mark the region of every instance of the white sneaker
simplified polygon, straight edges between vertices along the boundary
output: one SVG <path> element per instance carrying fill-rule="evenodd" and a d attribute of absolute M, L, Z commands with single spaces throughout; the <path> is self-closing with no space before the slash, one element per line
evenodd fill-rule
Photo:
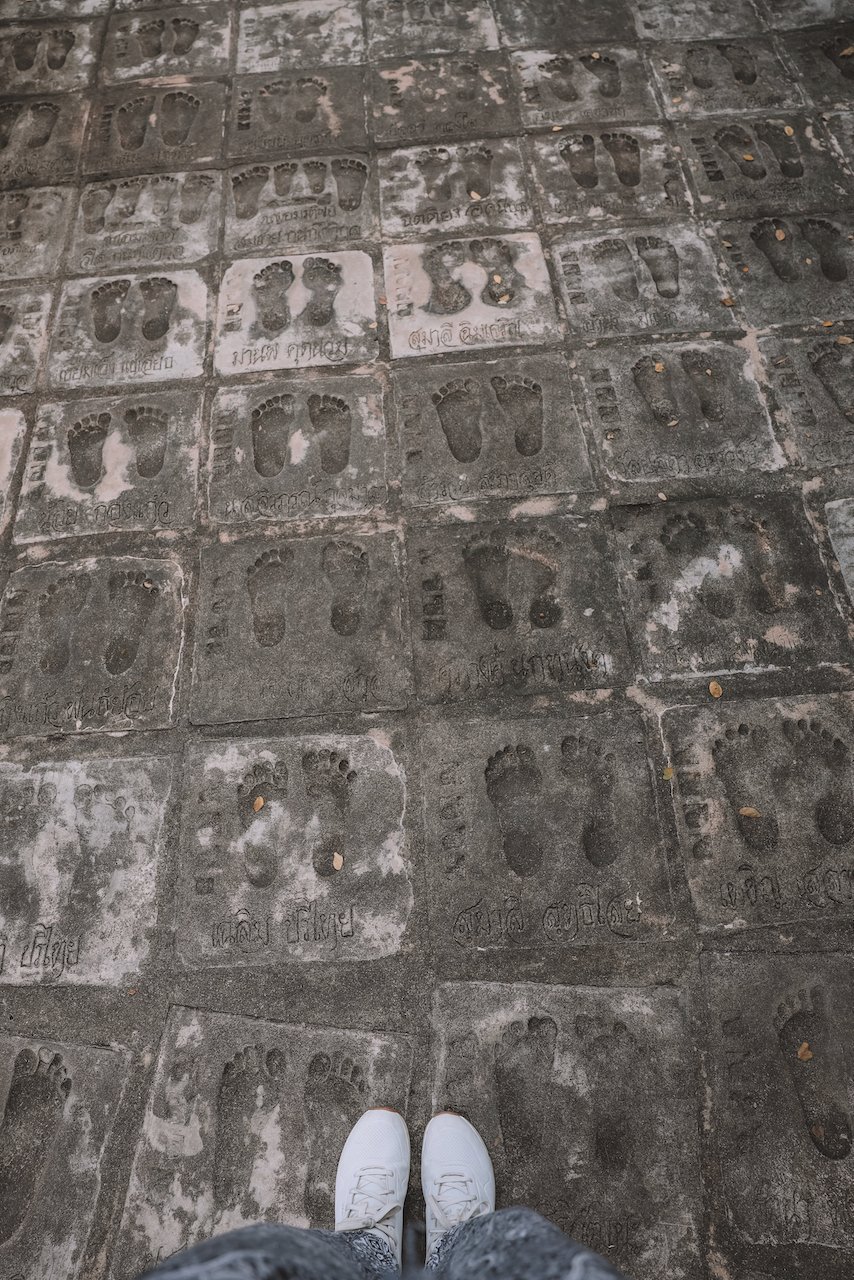
<path fill-rule="evenodd" d="M 423 1140 L 421 1166 L 422 1186 L 426 1209 L 426 1253 L 429 1260 L 441 1236 L 462 1222 L 493 1212 L 495 1207 L 495 1184 L 492 1162 L 486 1147 L 477 1130 L 463 1117 L 447 1112 L 436 1116 L 428 1123 Z"/>
<path fill-rule="evenodd" d="M 350 1131 L 339 1160 L 335 1186 L 335 1231 L 370 1230 L 391 1245 L 399 1270 L 402 1258 L 403 1206 L 409 1179 L 410 1163 L 410 1142 L 406 1123 L 398 1113 L 384 1109 L 372 1109 L 365 1112 Z"/>

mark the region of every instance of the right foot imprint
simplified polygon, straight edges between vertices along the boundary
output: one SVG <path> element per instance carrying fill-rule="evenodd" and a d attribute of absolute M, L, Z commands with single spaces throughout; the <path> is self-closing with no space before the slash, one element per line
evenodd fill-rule
<path fill-rule="evenodd" d="M 615 808 L 615 790 L 617 771 L 615 755 L 592 739 L 580 735 L 564 737 L 561 746 L 562 759 L 561 772 L 572 792 L 569 803 L 583 815 L 580 833 L 582 850 L 589 863 L 596 867 L 605 867 L 614 862 L 621 852 Z"/>
<path fill-rule="evenodd" d="M 111 606 L 112 634 L 105 648 L 104 663 L 107 670 L 113 676 L 122 674 L 130 668 L 136 660 L 141 642 L 160 593 L 157 585 L 144 572 L 120 571 L 110 575 L 108 582 L 108 594 Z"/>
<path fill-rule="evenodd" d="M 25 1222 L 49 1163 L 52 1151 L 60 1132 L 64 1110 L 72 1084 L 60 1055 L 26 1048 L 20 1051 L 16 1058 L 0 1130 L 0 1243 L 10 1240 Z"/>
<path fill-rule="evenodd" d="M 302 275 L 303 286 L 309 293 L 309 299 L 300 315 L 307 323 L 317 326 L 324 326 L 330 323 L 334 317 L 335 300 L 343 282 L 341 265 L 329 259 L 320 257 L 309 257 L 304 260 Z"/>
<path fill-rule="evenodd" d="M 331 169 L 336 188 L 338 204 L 343 212 L 354 212 L 360 207 L 367 180 L 368 172 L 366 163 L 352 157 L 333 158 Z"/>
<path fill-rule="evenodd" d="M 849 421 L 854 422 L 854 366 L 833 339 L 819 342 L 807 354 L 811 368 L 838 409 Z"/>
<path fill-rule="evenodd" d="M 815 1147 L 828 1160 L 842 1160 L 849 1155 L 852 1145 L 852 1124 L 847 1110 L 848 1076 L 843 1047 L 833 1032 L 825 992 L 816 985 L 808 993 L 803 990 L 779 1004 L 775 1020 L 780 1048 L 798 1098 L 809 1135 Z"/>
<path fill-rule="evenodd" d="M 264 551 L 247 570 L 247 589 L 251 605 L 253 632 L 257 643 L 266 648 L 276 647 L 284 637 L 286 629 L 286 607 L 285 592 L 290 578 L 293 553 L 290 548 L 282 547 Z"/>
<path fill-rule="evenodd" d="M 505 544 L 496 542 L 476 542 L 465 547 L 463 554 L 466 571 L 473 588 L 481 617 L 492 630 L 504 630 L 513 622 L 513 611 L 509 600 L 508 579 L 510 556 Z"/>
<path fill-rule="evenodd" d="M 489 758 L 484 773 L 487 795 L 496 812 L 502 835 L 504 858 L 511 871 L 520 876 L 537 874 L 543 859 L 543 851 L 538 841 L 541 818 L 539 809 L 542 777 L 533 752 L 523 744 L 504 747 Z"/>
<path fill-rule="evenodd" d="M 491 378 L 491 384 L 497 400 L 514 430 L 515 447 L 520 456 L 531 457 L 540 452 L 543 442 L 543 394 L 541 385 L 528 377 L 511 375 L 507 377 L 498 375 Z"/>
<path fill-rule="evenodd" d="M 751 850 L 762 855 L 770 854 L 777 848 L 780 836 L 779 825 L 770 798 L 772 787 L 767 775 L 770 735 L 764 725 L 752 727 L 741 723 L 737 727 L 728 726 L 721 737 L 714 742 L 712 752 L 716 771 L 721 779 L 739 832 L 746 846 Z M 759 773 L 764 773 L 765 783 L 761 790 L 754 787 L 751 780 Z"/>
<path fill-rule="evenodd" d="M 357 633 L 362 623 L 365 598 L 369 575 L 369 561 L 367 552 L 357 543 L 341 540 L 335 540 L 325 543 L 322 554 L 322 568 L 331 590 L 330 624 L 338 636 L 349 637 Z"/>
<path fill-rule="evenodd" d="M 143 478 L 148 479 L 156 477 L 161 471 L 164 463 L 167 441 L 169 415 L 164 411 L 148 405 L 137 405 L 128 408 L 124 414 L 124 422 L 135 451 L 137 472 Z"/>
<path fill-rule="evenodd" d="M 660 296 L 669 299 L 677 297 L 680 291 L 679 278 L 679 256 L 674 246 L 667 240 L 652 235 L 636 238 L 635 243 L 639 255 L 651 276 L 657 292 Z"/>
<path fill-rule="evenodd" d="M 322 471 L 326 474 L 339 474 L 349 465 L 352 424 L 352 416 L 350 407 L 342 398 L 326 394 L 311 394 L 307 403 L 309 418 L 319 444 Z"/>
<path fill-rule="evenodd" d="M 143 314 L 141 327 L 142 335 L 149 341 L 157 341 L 165 337 L 168 332 L 177 297 L 177 285 L 169 279 L 160 277 L 146 279 L 140 282 L 139 287 L 143 302 Z"/>
<path fill-rule="evenodd" d="M 778 278 L 787 283 L 796 282 L 800 277 L 800 270 L 795 256 L 794 239 L 791 230 L 785 222 L 779 219 L 763 219 L 752 226 L 749 234 L 752 241 L 765 256 Z"/>
<path fill-rule="evenodd" d="M 166 147 L 176 147 L 184 145 L 192 128 L 201 105 L 200 100 L 191 94 L 184 91 L 176 91 L 165 94 L 161 101 L 159 112 L 159 124 L 160 138 Z"/>

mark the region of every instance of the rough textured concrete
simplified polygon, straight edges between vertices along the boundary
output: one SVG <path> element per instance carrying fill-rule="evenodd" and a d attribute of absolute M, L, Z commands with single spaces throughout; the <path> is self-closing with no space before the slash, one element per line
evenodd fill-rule
<path fill-rule="evenodd" d="M 0 1280 L 121 1280 L 208 1233 L 258 1218 L 328 1225 L 335 1160 L 347 1128 L 367 1104 L 405 1109 L 416 1142 L 434 1106 L 457 1106 L 481 1127 L 495 1159 L 501 1203 L 529 1202 L 641 1280 L 849 1280 L 854 1268 L 854 972 L 854 610 L 854 28 L 848 0 L 297 0 L 247 6 L 235 0 L 0 0 Z"/>

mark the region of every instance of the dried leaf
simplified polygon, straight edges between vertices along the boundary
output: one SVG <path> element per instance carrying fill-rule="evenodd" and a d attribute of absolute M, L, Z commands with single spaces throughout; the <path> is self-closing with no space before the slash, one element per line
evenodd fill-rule
<path fill-rule="evenodd" d="M 590 54 L 592 59 L 597 60 L 601 57 L 600 53 L 595 51 Z M 845 54 L 841 55 L 845 57 Z"/>
<path fill-rule="evenodd" d="M 780 242 L 784 241 L 786 237 L 786 233 L 781 229 L 777 229 L 775 232 L 775 239 Z"/>
<path fill-rule="evenodd" d="M 679 426 L 679 419 L 674 418 L 667 423 L 667 427 L 674 428 Z"/>
<path fill-rule="evenodd" d="M 727 248 L 731 248 L 733 243 L 729 241 L 724 239 L 723 241 L 722 239 L 722 245 Z"/>
<path fill-rule="evenodd" d="M 716 680 L 712 680 L 708 686 L 708 690 L 711 696 L 716 699 L 720 698 L 723 694 L 723 690 L 720 684 Z"/>
<path fill-rule="evenodd" d="M 256 814 L 264 807 L 265 801 L 263 796 L 258 795 L 253 804 L 253 810 Z"/>
<path fill-rule="evenodd" d="M 742 154 L 745 161 L 753 161 L 754 159 L 753 154 L 747 152 Z"/>
<path fill-rule="evenodd" d="M 556 125 L 552 126 L 552 132 L 557 132 L 562 130 L 562 126 Z"/>
<path fill-rule="evenodd" d="M 849 45 L 843 50 L 841 52 L 839 56 L 842 57 L 849 57 L 854 56 L 854 45 Z"/>
<path fill-rule="evenodd" d="M 729 307 L 735 306 L 734 299 L 730 297 L 726 297 L 721 300 L 722 305 Z"/>
<path fill-rule="evenodd" d="M 681 96 L 673 96 L 670 101 L 675 105 L 680 104 L 683 100 Z"/>
<path fill-rule="evenodd" d="M 345 863 L 342 855 L 337 851 L 333 854 L 332 861 L 332 866 L 334 871 L 340 871 Z"/>
<path fill-rule="evenodd" d="M 842 335 L 836 339 L 836 345 L 850 345 L 854 340 L 851 336 L 846 335 Z"/>
<path fill-rule="evenodd" d="M 499 304 L 507 304 L 510 300 L 510 294 L 505 294 L 498 298 Z"/>
<path fill-rule="evenodd" d="M 663 492 L 659 491 L 657 494 L 658 499 L 663 502 L 667 502 L 667 495 Z"/>
<path fill-rule="evenodd" d="M 657 361 L 654 365 L 654 369 L 657 373 L 661 373 L 665 371 L 665 366 L 663 362 Z"/>
<path fill-rule="evenodd" d="M 808 1041 L 803 1041 L 797 1051 L 797 1056 L 800 1061 L 805 1062 L 811 1061 L 814 1055 L 810 1048 Z"/>
<path fill-rule="evenodd" d="M 828 328 L 833 326 L 835 322 L 827 320 L 822 322 L 822 327 Z"/>
<path fill-rule="evenodd" d="M 494 283 L 500 283 L 502 279 L 501 275 L 497 273 L 494 273 L 492 278 Z"/>
<path fill-rule="evenodd" d="M 751 806 L 744 806 L 739 809 L 739 816 L 750 818 L 759 818 L 761 815 L 758 810 Z"/>
<path fill-rule="evenodd" d="M 381 294 L 378 300 L 381 305 L 387 305 L 387 297 Z"/>
<path fill-rule="evenodd" d="M 663 771 L 662 777 L 666 781 L 670 781 L 674 776 L 674 768 L 671 766 L 667 766 Z"/>
<path fill-rule="evenodd" d="M 784 132 L 786 136 L 790 137 L 794 136 L 794 130 L 791 126 L 787 125 L 784 128 Z"/>
<path fill-rule="evenodd" d="M 476 202 L 480 201 L 482 197 L 479 193 L 473 191 L 469 193 L 470 199 Z"/>

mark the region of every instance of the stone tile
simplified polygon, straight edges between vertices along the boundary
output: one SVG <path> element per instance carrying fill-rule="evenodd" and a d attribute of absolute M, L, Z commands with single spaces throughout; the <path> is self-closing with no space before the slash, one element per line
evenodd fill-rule
<path fill-rule="evenodd" d="M 806 216 L 776 212 L 775 216 L 748 221 L 719 223 L 716 228 L 720 250 L 728 259 L 734 292 L 749 322 L 754 325 L 776 324 L 833 319 L 851 312 L 850 281 L 854 267 L 854 251 L 850 242 L 854 229 L 854 223 L 848 215 Z"/>
<path fill-rule="evenodd" d="M 620 39 L 633 32 L 635 23 L 627 0 L 610 0 L 607 5 L 591 5 L 582 0 L 497 0 L 496 9 L 503 42 L 509 46 L 544 48 L 563 47 L 576 41 Z"/>
<path fill-rule="evenodd" d="M 670 1280 L 692 1280 L 700 1275 L 696 1104 L 687 1017 L 682 998 L 674 989 L 601 988 L 476 982 L 442 985 L 434 997 L 436 1075 L 432 1105 L 463 1111 L 482 1132 L 495 1159 L 501 1203 L 536 1204 L 568 1234 L 605 1255 L 620 1270 L 639 1277 L 666 1274 Z"/>
<path fill-rule="evenodd" d="M 619 563 L 630 626 L 646 675 L 652 679 L 724 671 L 802 669 L 821 663 L 848 660 L 850 649 L 846 629 L 831 594 L 814 536 L 800 503 L 779 497 L 750 502 L 718 499 L 621 510 L 615 513 Z"/>
<path fill-rule="evenodd" d="M 79 18 L 105 13 L 109 7 L 109 0 L 0 0 L 0 19 L 4 22 L 26 22 L 57 16 Z"/>
<path fill-rule="evenodd" d="M 167 759 L 91 757 L 26 765 L 7 762 L 0 764 L 0 826 L 4 834 L 0 865 L 4 904 L 0 950 L 0 983 L 15 985 L 95 985 L 118 988 L 130 985 L 146 966 L 156 919 L 156 894 L 172 765 Z"/>
<path fill-rule="evenodd" d="M 522 119 L 525 125 L 533 128 L 546 125 L 617 122 L 636 123 L 640 120 L 658 118 L 660 113 L 639 47 L 624 45 L 599 45 L 594 46 L 577 46 L 556 55 L 553 50 L 515 52 L 510 59 L 520 87 Z"/>
<path fill-rule="evenodd" d="M 366 0 L 365 9 L 371 58 L 400 57 L 420 53 L 453 53 L 463 50 L 474 52 L 498 48 L 498 31 L 487 0 L 444 0 L 429 5 L 401 4 L 393 0 Z"/>
<path fill-rule="evenodd" d="M 87 184 L 82 190 L 69 259 L 70 271 L 81 272 L 130 269 L 168 263 L 189 263 L 205 259 L 216 247 L 218 232 L 221 180 L 219 172 L 195 172 L 144 175 Z"/>
<path fill-rule="evenodd" d="M 71 21 L 66 24 L 63 18 L 63 26 L 22 24 L 4 27 L 0 33 L 0 74 L 6 92 L 13 93 L 27 92 L 50 93 L 68 92 L 84 88 L 91 79 L 96 57 L 96 49 L 102 33 L 101 23 Z"/>
<path fill-rule="evenodd" d="M 52 274 L 56 271 L 62 250 L 74 196 L 73 189 L 66 187 L 47 187 L 33 190 L 19 190 L 0 193 L 0 270 L 6 280 Z"/>
<path fill-rule="evenodd" d="M 854 104 L 854 73 L 851 69 L 851 54 L 846 52 L 854 42 L 854 20 L 849 20 L 845 25 L 789 34 L 781 43 L 802 80 L 807 98 L 820 107 L 851 108 Z"/>
<path fill-rule="evenodd" d="M 789 334 L 775 333 L 759 339 L 759 346 L 773 391 L 775 412 L 782 429 L 793 438 L 801 461 L 813 469 L 854 464 L 854 360 L 850 344 L 840 344 L 839 338 L 854 338 L 854 326 L 837 323 L 833 328 L 817 332 L 814 328 Z"/>
<path fill-rule="evenodd" d="M 551 133 L 536 137 L 532 142 L 534 175 L 546 221 L 577 221 L 586 226 L 591 221 L 639 217 L 661 217 L 669 213 L 683 213 L 688 205 L 688 193 L 678 157 L 667 133 L 659 127 L 649 127 L 602 131 L 595 129 L 581 133 Z"/>
<path fill-rule="evenodd" d="M 501 524 L 471 524 L 410 530 L 407 547 L 414 656 L 419 693 L 427 701 L 448 703 L 500 695 L 528 696 L 624 683 L 628 676 L 625 637 L 604 529 L 596 516 L 587 519 Z"/>
<path fill-rule="evenodd" d="M 845 112 L 829 115 L 823 114 L 822 118 L 837 152 L 850 169 L 851 165 L 850 159 L 854 153 L 854 112 Z"/>
<path fill-rule="evenodd" d="M 536 354 L 497 361 L 396 367 L 393 378 L 398 434 L 403 449 L 405 502 L 412 505 L 467 503 L 479 498 L 508 497 L 524 500 L 551 493 L 566 493 L 593 487 L 586 448 L 574 409 L 566 359 L 560 354 Z"/>
<path fill-rule="evenodd" d="M 234 159 L 254 157 L 279 161 L 281 157 L 362 148 L 367 142 L 364 108 L 364 73 L 361 67 L 323 67 L 292 78 L 288 74 L 250 75 L 234 77 L 227 137 L 227 154 Z"/>
<path fill-rule="evenodd" d="M 854 797 L 850 751 L 852 744 L 852 695 L 761 701 L 672 711 L 664 716 L 666 741 L 675 770 L 675 802 L 680 840 L 695 911 L 701 928 L 734 930 L 809 921 L 849 920 L 854 914 L 854 881 L 846 848 L 854 833 Z"/>
<path fill-rule="evenodd" d="M 846 0 L 775 0 L 775 4 L 767 6 L 768 23 L 773 29 L 786 30 L 845 20 L 850 18 L 850 10 Z"/>
<path fill-rule="evenodd" d="M 854 1039 L 850 998 L 852 967 L 850 956 L 709 956 L 704 963 L 709 1014 L 710 1129 L 716 1168 L 720 1171 L 722 1202 L 731 1233 L 744 1242 L 783 1245 L 790 1254 L 797 1245 L 831 1246 L 834 1252 L 854 1246 L 854 1231 L 846 1208 L 852 1189 L 851 1141 L 852 1087 L 851 1045 Z"/>
<path fill-rule="evenodd" d="M 375 238 L 378 219 L 375 162 L 366 152 L 316 156 L 312 159 L 275 161 L 271 164 L 252 164 L 231 170 L 226 180 L 225 252 L 235 255 L 317 245 L 344 246 L 353 241 Z"/>
<path fill-rule="evenodd" d="M 737 345 L 709 340 L 655 344 L 633 340 L 624 340 L 581 350 L 576 357 L 600 463 L 611 481 L 621 486 L 656 484 L 666 487 L 680 482 L 720 492 L 763 472 L 774 472 L 785 465 L 784 453 L 776 442 L 749 350 Z"/>
<path fill-rule="evenodd" d="M 673 119 L 750 111 L 763 112 L 798 108 L 803 102 L 803 96 L 797 83 L 778 55 L 770 39 L 741 39 L 725 44 L 697 40 L 661 43 L 650 47 L 649 57 L 660 86 L 665 113 Z M 743 121 L 731 121 L 731 126 L 741 127 Z M 726 127 L 726 122 L 718 122 L 719 126 Z"/>
<path fill-rule="evenodd" d="M 196 392 L 173 391 L 159 394 L 126 394 L 115 398 L 43 404 L 39 408 L 27 462 L 14 535 L 19 543 L 107 532 L 182 528 L 193 522 L 198 468 L 199 397 Z"/>
<path fill-rule="evenodd" d="M 378 357 L 378 346 L 373 261 L 364 251 L 344 250 L 321 257 L 296 255 L 284 260 L 248 259 L 232 263 L 225 271 L 220 289 L 214 364 L 221 375 L 268 369 L 285 369 L 372 361 Z"/>
<path fill-rule="evenodd" d="M 99 1166 L 126 1080 L 129 1057 L 122 1051 L 86 1045 L 4 1036 L 0 1040 L 0 1098 L 5 1099 L 0 1141 L 4 1171 L 4 1196 L 0 1211 L 0 1269 L 11 1280 L 45 1275 L 46 1265 L 68 1280 L 84 1280 L 83 1255 L 101 1182 Z"/>
<path fill-rule="evenodd" d="M 825 503 L 825 515 L 830 541 L 850 598 L 854 601 L 854 500 L 846 498 Z"/>
<path fill-rule="evenodd" d="M 102 91 L 94 105 L 83 169 L 90 174 L 119 174 L 157 170 L 173 172 L 189 165 L 204 165 L 218 159 L 222 148 L 225 85 L 193 81 L 191 85 L 172 87 L 145 84 L 120 86 Z"/>
<path fill-rule="evenodd" d="M 26 430 L 26 421 L 22 411 L 14 407 L 0 408 L 0 533 L 4 532 L 14 512 L 14 506 L 10 500 L 12 480 L 17 468 L 21 456 Z"/>
<path fill-rule="evenodd" d="M 500 139 L 437 147 L 405 149 L 383 154 L 380 159 L 380 189 L 383 229 L 386 236 L 396 238 L 425 234 L 431 230 L 464 233 L 470 230 L 516 230 L 531 225 L 533 213 L 528 193 L 524 162 L 517 140 Z"/>
<path fill-rule="evenodd" d="M 230 41 L 229 14 L 227 4 L 185 4 L 159 7 L 156 13 L 114 13 L 110 20 L 100 66 L 100 77 L 103 82 L 112 83 L 141 78 L 186 76 L 213 77 L 227 73 Z"/>
<path fill-rule="evenodd" d="M 372 711 L 400 707 L 407 701 L 409 681 L 401 618 L 399 548 L 393 534 L 268 541 L 262 539 L 204 549 L 196 641 L 192 716 L 195 723 L 220 723 L 338 711 Z"/>
<path fill-rule="evenodd" d="M 7 736 L 166 727 L 173 719 L 182 626 L 182 573 L 176 562 L 163 559 L 117 556 L 26 565 L 11 572 L 0 605 L 0 730 Z"/>
<path fill-rule="evenodd" d="M 387 1104 L 406 1112 L 413 1053 L 408 1040 L 379 1033 L 298 1026 L 183 1007 L 170 1009 L 127 1194 L 112 1277 L 132 1276 L 179 1250 L 214 1233 L 260 1219 L 280 1223 L 326 1226 L 333 1216 L 333 1188 L 337 1158 L 350 1127 L 366 1108 Z M 180 1209 L 185 1202 L 194 1205 L 192 1214 Z"/>
<path fill-rule="evenodd" d="M 506 58 L 501 52 L 481 51 L 465 55 L 421 58 L 375 68 L 372 81 L 373 135 L 377 143 L 417 144 L 515 133 L 517 126 L 517 116 Z"/>
<path fill-rule="evenodd" d="M 48 290 L 34 292 L 30 287 L 19 287 L 0 290 L 0 397 L 23 394 L 34 390 L 45 344 L 48 314 L 53 294 Z"/>
<path fill-rule="evenodd" d="M 444 951 L 535 948 L 540 954 L 553 948 L 597 944 L 622 949 L 631 942 L 660 936 L 673 914 L 641 722 L 634 713 L 576 719 L 495 720 L 430 726 L 422 739 L 431 935 Z"/>
<path fill-rule="evenodd" d="M 643 38 L 668 39 L 676 32 L 684 40 L 697 40 L 760 34 L 763 28 L 757 9 L 750 0 L 708 0 L 700 6 L 693 0 L 634 0 L 638 15 L 638 31 Z M 779 8 L 779 3 L 775 0 L 775 8 Z"/>
<path fill-rule="evenodd" d="M 687 223 L 664 223 L 602 230 L 592 233 L 575 232 L 557 241 L 553 249 L 560 286 L 572 330 L 585 337 L 654 332 L 724 329 L 736 324 L 730 308 L 721 305 L 726 292 L 720 280 L 712 248 L 700 230 Z"/>
<path fill-rule="evenodd" d="M 88 101 L 78 94 L 66 95 L 45 95 L 0 99 L 0 136 L 6 139 L 0 158 L 0 188 L 34 185 L 72 180 L 76 172 L 79 153 L 89 108 Z"/>
<path fill-rule="evenodd" d="M 264 73 L 318 66 L 363 62 L 365 51 L 361 11 L 358 0 L 291 0 L 291 2 L 243 8 L 240 13 L 236 69 L 238 73 Z"/>
<path fill-rule="evenodd" d="M 793 115 L 782 118 L 727 122 L 711 121 L 686 123 L 677 133 L 699 200 L 700 211 L 750 215 L 788 210 L 816 209 L 824 211 L 849 199 L 852 184 L 830 148 L 825 134 L 815 121 Z"/>
<path fill-rule="evenodd" d="M 221 524 L 278 522 L 284 519 L 382 512 L 386 501 L 386 445 L 382 389 L 374 378 L 329 376 L 220 390 L 212 407 L 208 480 L 208 508 L 211 519 Z"/>
<path fill-rule="evenodd" d="M 207 286 L 196 271 L 174 271 L 165 276 L 93 277 L 64 284 L 53 332 L 48 363 L 48 380 L 54 388 L 109 386 L 120 382 L 143 383 L 198 377 L 203 371 L 205 330 L 207 310 Z"/>
<path fill-rule="evenodd" d="M 392 357 L 424 355 L 506 345 L 540 344 L 561 339 L 547 268 L 538 235 L 509 233 L 497 238 L 400 245 L 384 249 L 386 289 L 389 300 L 389 323 Z"/>
<path fill-rule="evenodd" d="M 414 900 L 408 838 L 403 823 L 406 795 L 406 775 L 388 744 L 388 735 L 377 731 L 371 735 L 328 734 L 286 739 L 244 739 L 191 748 L 187 762 L 193 798 L 185 823 L 182 844 L 177 933 L 180 959 L 191 968 L 217 966 L 229 968 L 286 961 L 373 961 L 399 953 Z"/>

